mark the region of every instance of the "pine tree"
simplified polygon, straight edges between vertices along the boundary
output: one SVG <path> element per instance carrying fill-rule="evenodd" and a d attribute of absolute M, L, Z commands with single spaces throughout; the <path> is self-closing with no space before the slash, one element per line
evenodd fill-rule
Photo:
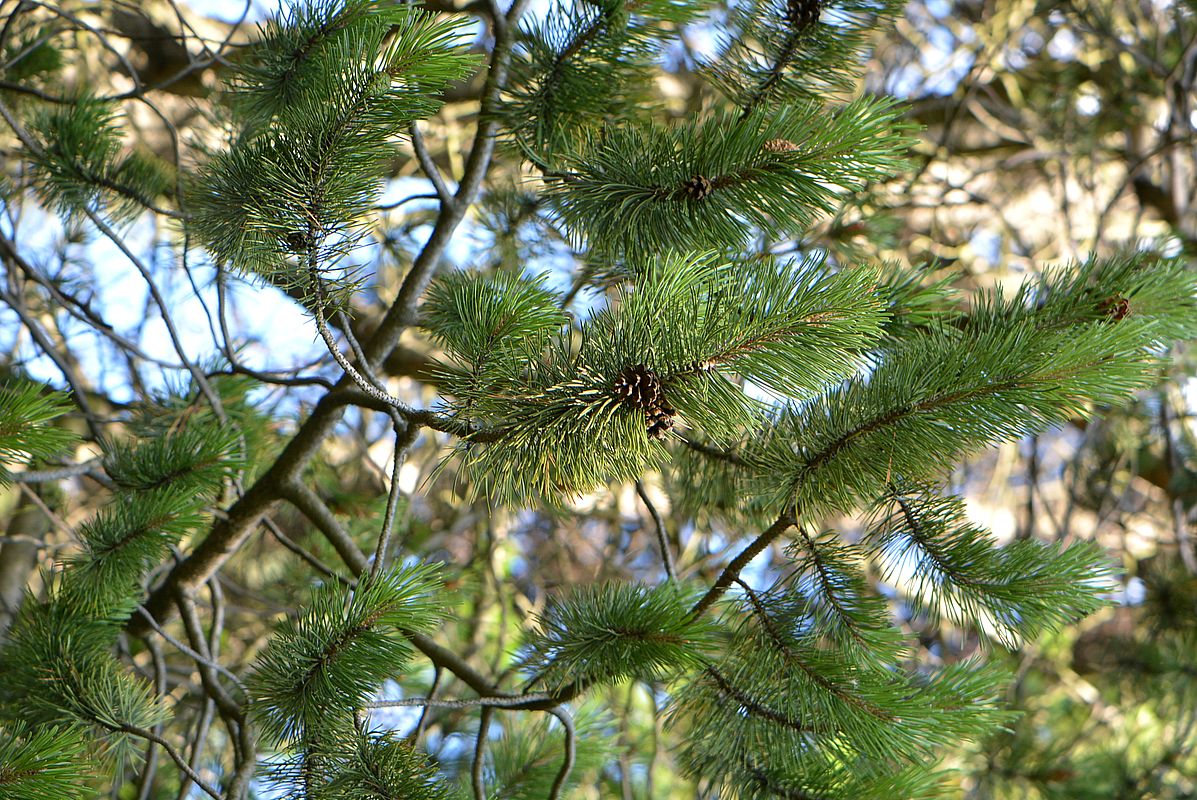
<path fill-rule="evenodd" d="M 101 33 L 75 18 L 18 8 L 3 27 L 0 109 L 23 165 L 0 186 L 7 209 L 29 202 L 60 216 L 66 231 L 111 242 L 141 276 L 175 354 L 171 381 L 117 404 L 58 352 L 25 298 L 34 284 L 136 359 L 149 359 L 21 250 L 13 222 L 0 240 L 8 286 L 0 298 L 62 373 L 64 392 L 15 379 L 0 390 L 0 481 L 28 486 L 88 476 L 105 501 L 72 518 L 72 539 L 36 577 L 0 647 L 0 798 L 91 797 L 136 782 L 136 796 L 355 798 L 553 798 L 584 795 L 580 777 L 613 772 L 633 792 L 616 717 L 642 691 L 678 774 L 655 790 L 650 762 L 643 795 L 754 798 L 934 798 L 949 794 L 949 754 L 1014 722 L 1001 655 L 1099 609 L 1113 587 L 1114 565 L 1094 543 L 1001 542 L 970 519 L 945 478 L 964 458 L 1118 404 L 1155 382 L 1171 343 L 1197 335 L 1197 283 L 1183 258 L 1132 250 L 1043 270 L 1036 281 L 961 297 L 906 266 L 851 261 L 824 249 L 786 247 L 865 189 L 909 170 L 915 132 L 897 101 L 855 91 L 868 37 L 901 11 L 893 2 L 754 0 L 723 8 L 673 0 L 583 0 L 526 20 L 524 0 L 484 8 L 483 58 L 469 50 L 466 25 L 412 5 L 369 0 L 300 0 L 264 26 L 223 68 L 208 142 L 177 142 L 173 164 L 126 145 L 121 100 L 65 72 L 64 31 Z M 413 541 L 412 506 L 442 499 L 489 519 L 523 513 L 560 521 L 632 486 L 654 520 L 653 564 L 622 579 L 529 593 L 519 641 L 457 624 L 491 576 Z M 127 244 L 144 217 L 171 220 L 167 249 L 192 279 L 194 261 L 212 265 L 222 328 L 230 286 L 280 289 L 303 306 L 336 371 L 282 376 L 247 368 L 227 332 L 211 364 L 194 357 L 148 262 Z M 382 215 L 383 175 L 407 148 L 431 185 L 437 211 L 377 325 L 367 332 L 354 318 L 371 285 L 360 255 L 395 244 Z M 269 596 L 287 604 L 235 661 L 226 658 L 222 571 L 256 568 L 235 560 L 261 526 L 303 561 Z M 381 419 L 395 446 L 384 499 L 336 498 L 318 460 L 336 426 Z M 476 71 L 481 84 L 474 139 L 452 188 L 419 127 Z M 710 101 L 680 114 L 654 91 L 658 65 L 685 33 L 717 22 L 722 36 L 712 55 L 691 65 Z M 936 665 L 918 656 L 909 621 L 970 629 L 986 643 L 971 658 Z M 387 366 L 405 333 L 435 345 L 420 395 L 388 378 Z M 254 390 L 275 385 L 319 390 L 288 431 Z M 492 262 L 463 269 L 444 264 L 450 239 L 465 224 L 493 244 Z M 404 457 L 421 442 L 439 452 L 436 472 L 406 498 Z M 523 264 L 532 250 L 551 247 L 568 265 L 569 291 Z M 270 516 L 283 501 L 319 532 L 297 543 Z M 442 746 L 428 749 L 421 737 L 434 711 L 447 710 Z M 385 710 L 420 708 L 408 731 L 385 723 Z M 685 528 L 714 548 L 679 547 Z M 437 698 L 443 680 L 460 693 Z"/>

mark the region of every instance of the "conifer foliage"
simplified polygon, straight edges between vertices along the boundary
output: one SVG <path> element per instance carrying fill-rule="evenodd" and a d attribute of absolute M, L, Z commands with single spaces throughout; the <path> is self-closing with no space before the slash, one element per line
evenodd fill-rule
<path fill-rule="evenodd" d="M 76 525 L 71 546 L 36 578 L 0 650 L 0 798 L 84 798 L 135 775 L 146 798 L 158 775 L 173 770 L 178 793 L 241 800 L 257 790 L 313 800 L 376 798 L 564 798 L 587 776 L 628 768 L 616 751 L 616 690 L 646 686 L 682 784 L 706 797 L 882 800 L 945 796 L 944 755 L 1006 724 L 1003 671 L 987 658 L 1094 612 L 1110 587 L 1112 567 L 1094 543 L 997 542 L 944 483 L 948 470 L 978 452 L 1090 414 L 1152 384 L 1172 341 L 1197 335 L 1197 286 L 1183 259 L 1128 252 L 1051 270 L 1017 290 L 960 298 L 908 270 L 787 247 L 858 191 L 907 170 L 913 132 L 892 98 L 853 95 L 868 34 L 901 11 L 888 0 L 751 0 L 726 7 L 669 0 L 579 0 L 524 19 L 525 2 L 486 5 L 481 60 L 470 52 L 468 26 L 410 4 L 367 0 L 295 0 L 227 65 L 214 114 L 223 144 L 193 148 L 186 177 L 124 150 L 119 101 L 86 90 L 53 104 L 0 91 L 0 108 L 29 170 L 27 185 L 45 207 L 115 242 L 142 213 L 171 216 L 180 253 L 215 265 L 219 280 L 280 287 L 304 306 L 337 372 L 299 384 L 326 391 L 289 434 L 271 422 L 246 388 L 273 382 L 253 370 L 236 379 L 233 347 L 209 370 L 179 350 L 182 387 L 121 409 L 101 436 L 81 386 L 61 394 L 25 381 L 0 387 L 0 485 L 69 455 L 73 412 L 89 420 L 91 459 L 61 476 L 92 475 L 109 501 Z M 481 575 L 446 552 L 395 551 L 402 458 L 422 434 L 445 442 L 439 470 L 420 487 L 488 513 L 584 513 L 585 500 L 635 487 L 655 516 L 659 560 L 636 579 L 529 592 L 523 634 L 490 663 L 454 624 Z M 325 538 L 318 555 L 275 533 L 311 570 L 241 665 L 222 663 L 215 599 L 218 573 L 284 500 Z M 366 281 L 353 256 L 386 238 L 378 206 L 390 164 L 410 147 L 439 207 L 385 314 L 362 343 L 351 318 Z M 384 416 L 396 435 L 395 470 L 366 537 L 346 529 L 314 488 L 318 452 L 346 409 Z M 444 265 L 448 240 L 463 223 L 499 241 L 513 215 L 568 251 L 572 291 L 510 256 L 478 269 Z M 416 125 L 437 112 L 445 91 L 481 83 L 475 140 L 451 188 Z M 718 25 L 718 46 L 692 66 L 712 97 L 705 108 L 673 115 L 652 89 L 657 65 L 685 30 Z M 988 644 L 973 659 L 937 665 L 920 661 L 898 617 L 974 629 Z M 384 370 L 403 333 L 420 336 L 436 349 L 424 405 L 399 391 Z M 421 737 L 430 711 L 452 709 L 450 746 L 430 748 Z M 722 541 L 709 558 L 677 544 L 683 530 Z M 388 727 L 381 709 L 418 705 L 409 728 Z M 657 514 L 646 486 L 665 492 L 669 521 Z M 194 677 L 174 684 L 163 649 Z M 5 268 L 25 264 L 5 238 Z M 6 82 L 44 80 L 6 67 Z M 442 678 L 458 695 L 437 697 Z"/>

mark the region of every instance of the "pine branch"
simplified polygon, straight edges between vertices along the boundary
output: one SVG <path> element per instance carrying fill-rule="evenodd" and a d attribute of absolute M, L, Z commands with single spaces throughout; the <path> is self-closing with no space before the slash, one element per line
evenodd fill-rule
<path fill-rule="evenodd" d="M 49 424 L 68 411 L 70 407 L 69 401 L 62 393 L 47 392 L 36 384 L 29 382 L 0 385 L 0 487 L 9 485 L 13 478 L 6 468 L 7 463 L 24 463 L 47 458 L 60 452 L 75 439 L 74 435 L 62 428 Z"/>
<path fill-rule="evenodd" d="M 861 568 L 865 556 L 857 547 L 844 543 L 833 533 L 814 537 L 799 525 L 802 547 L 796 542 L 790 551 L 797 559 L 790 578 L 786 582 L 788 590 L 802 607 L 802 613 L 810 619 L 811 638 L 828 637 L 839 647 L 851 653 L 853 659 L 881 662 L 895 661 L 905 650 L 901 637 L 892 624 L 888 604 L 868 583 Z"/>
<path fill-rule="evenodd" d="M 757 112 L 743 122 L 726 112 L 671 128 L 632 123 L 606 132 L 601 139 L 588 138 L 562 157 L 562 169 L 572 177 L 551 182 L 546 189 L 573 241 L 587 246 L 595 254 L 631 260 L 650 252 L 740 248 L 756 235 L 778 238 L 801 231 L 821 214 L 832 213 L 842 192 L 905 169 L 902 153 L 910 143 L 907 127 L 897 120 L 897 108 L 890 101 L 861 98 L 832 114 L 813 104 L 791 105 L 771 113 Z"/>
<path fill-rule="evenodd" d="M 696 616 L 685 615 L 685 597 L 670 583 L 653 589 L 635 584 L 611 584 L 577 589 L 565 597 L 552 600 L 538 620 L 538 629 L 527 637 L 521 660 L 526 667 L 537 671 L 528 686 L 543 682 L 554 695 L 571 686 L 591 686 L 617 682 L 633 678 L 652 681 L 695 667 L 711 644 L 712 628 Z"/>
<path fill-rule="evenodd" d="M 1009 647 L 1092 613 L 1103 604 L 1101 589 L 1108 588 L 1112 568 L 1098 546 L 1083 541 L 1064 548 L 1023 539 L 998 549 L 988 531 L 966 522 L 962 500 L 938 496 L 927 486 L 896 487 L 877 507 L 877 521 L 871 533 L 875 556 L 883 563 L 883 573 L 890 582 L 913 585 L 910 601 L 915 609 L 981 628 Z"/>
<path fill-rule="evenodd" d="M 459 46 L 460 22 L 443 22 L 410 6 L 383 7 L 356 1 L 328 19 L 322 19 L 332 8 L 320 8 L 302 20 L 320 43 L 320 57 L 307 64 L 304 78 L 294 86 L 294 97 L 279 106 L 280 96 L 251 85 L 240 90 L 249 106 L 248 134 L 242 142 L 211 159 L 193 193 L 194 227 L 216 257 L 244 271 L 261 273 L 277 284 L 307 290 L 307 266 L 317 264 L 325 273 L 357 244 L 380 189 L 378 167 L 392 152 L 394 139 L 409 130 L 411 122 L 439 108 L 436 92 L 465 73 L 471 60 Z M 340 274 L 335 288 L 342 299 L 354 284 L 349 275 Z M 293 85 L 292 61 L 277 78 L 285 85 Z M 298 43 L 296 53 L 306 54 L 307 40 Z M 284 26 L 287 36 L 302 32 Z M 270 113 L 254 108 L 264 102 Z"/>
<path fill-rule="evenodd" d="M 68 217 L 104 210 L 117 219 L 130 219 L 146 209 L 168 217 L 181 218 L 183 214 L 156 206 L 152 198 L 170 191 L 170 180 L 159 166 L 142 152 L 135 151 L 118 161 L 121 134 L 116 124 L 116 105 L 111 103 L 84 96 L 58 109 L 40 112 L 34 116 L 24 142 L 34 164 L 35 185 L 47 204 Z"/>
<path fill-rule="evenodd" d="M 902 10 L 900 3 L 865 0 L 840 0 L 836 3 L 805 0 L 753 0 L 731 8 L 726 25 L 729 35 L 712 60 L 702 66 L 704 74 L 734 103 L 746 112 L 772 104 L 849 95 L 854 89 L 872 36 Z"/>
<path fill-rule="evenodd" d="M 701 616 L 716 602 L 720 599 L 737 579 L 744 568 L 758 555 L 762 552 L 780 535 L 797 524 L 796 511 L 792 509 L 783 512 L 773 524 L 763 532 L 747 547 L 738 554 L 724 569 L 713 585 L 691 609 L 689 613 L 693 617 Z"/>
<path fill-rule="evenodd" d="M 324 779 L 310 796 L 315 800 L 446 800 L 448 795 L 443 782 L 437 780 L 435 770 L 423 755 L 392 732 L 378 734 L 357 732 L 331 747 L 326 747 L 322 755 Z"/>
<path fill-rule="evenodd" d="M 0 728 L 0 794 L 11 800 L 40 800 L 51 797 L 63 800 L 82 800 L 89 795 L 86 782 L 91 765 L 86 752 L 86 744 L 81 731 L 75 728 L 41 727 L 29 730 L 24 723 L 19 722 L 5 730 Z"/>
<path fill-rule="evenodd" d="M 628 113 L 650 81 L 653 58 L 659 56 L 665 32 L 663 23 L 678 27 L 695 16 L 692 5 L 671 0 L 603 0 L 570 6 L 559 5 L 521 32 L 521 56 L 513 65 L 513 85 L 499 113 L 521 154 L 547 175 L 561 174 L 553 167 L 557 154 L 582 130 L 607 122 L 611 117 Z"/>
<path fill-rule="evenodd" d="M 730 379 L 732 372 L 779 393 L 804 396 L 850 373 L 881 325 L 877 301 L 871 292 L 873 273 L 864 269 L 832 274 L 817 259 L 797 264 L 763 262 L 746 267 L 726 263 L 709 253 L 666 258 L 648 269 L 637 284 L 616 294 L 611 304 L 581 325 L 580 344 L 574 345 L 550 297 L 532 281 L 453 276 L 435 285 L 428 306 L 427 325 L 465 368 L 442 370 L 441 381 L 474 430 L 457 449 L 480 489 L 507 503 L 538 495 L 576 494 L 610 479 L 635 479 L 664 455 L 657 442 L 669 435 L 676 416 L 718 438 L 735 440 L 763 425 L 765 407 Z"/>
<path fill-rule="evenodd" d="M 960 457 L 983 446 L 1025 435 L 1089 412 L 1089 404 L 1116 402 L 1153 379 L 1154 359 L 1146 350 L 1153 338 L 1150 321 L 1088 324 L 1053 330 L 1028 330 L 1024 324 L 978 326 L 962 336 L 933 334 L 917 338 L 888 353 L 867 380 L 855 379 L 803 408 L 785 412 L 767 441 L 745 458 L 754 464 L 757 490 L 777 504 L 796 501 L 812 513 L 850 509 L 855 502 L 882 494 L 892 474 L 914 479 L 931 477 Z M 787 488 L 779 493 L 777 475 L 789 475 Z"/>
<path fill-rule="evenodd" d="M 252 712 L 266 734 L 277 742 L 297 741 L 327 731 L 334 731 L 352 721 L 352 711 L 366 701 L 366 694 L 396 672 L 411 655 L 411 646 L 401 631 L 426 632 L 435 624 L 438 608 L 433 598 L 439 593 L 434 569 L 417 566 L 359 581 L 352 594 L 334 583 L 313 591 L 309 608 L 299 619 L 282 623 L 262 655 L 248 684 L 253 700 Z"/>
<path fill-rule="evenodd" d="M 879 705 L 847 689 L 826 676 L 800 655 L 791 637 L 785 636 L 757 593 L 745 584 L 741 583 L 752 608 L 769 639 L 788 664 L 794 665 L 821 689 L 827 692 L 846 704 L 852 706 L 882 722 L 890 722 L 894 720 L 894 715 Z"/>
<path fill-rule="evenodd" d="M 677 579 L 672 551 L 666 536 L 665 524 L 661 515 L 649 497 L 641 480 L 636 480 L 635 485 L 638 496 L 645 505 L 653 521 L 654 529 L 667 579 L 676 585 Z"/>
<path fill-rule="evenodd" d="M 714 667 L 709 666 L 704 669 L 704 673 L 711 679 L 720 692 L 736 702 L 741 710 L 745 713 L 768 721 L 802 734 L 809 733 L 826 732 L 803 721 L 789 716 L 776 710 L 768 708 L 754 700 L 734 685 Z"/>

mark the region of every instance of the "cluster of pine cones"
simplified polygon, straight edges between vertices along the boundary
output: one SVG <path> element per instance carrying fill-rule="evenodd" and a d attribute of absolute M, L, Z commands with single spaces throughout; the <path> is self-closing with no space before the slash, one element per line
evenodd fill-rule
<path fill-rule="evenodd" d="M 674 426 L 674 419 L 677 412 L 666 399 L 660 378 L 653 370 L 643 364 L 637 364 L 624 369 L 617 378 L 613 388 L 616 395 L 625 405 L 643 410 L 646 416 L 647 431 L 650 438 L 658 440 L 663 439 Z"/>

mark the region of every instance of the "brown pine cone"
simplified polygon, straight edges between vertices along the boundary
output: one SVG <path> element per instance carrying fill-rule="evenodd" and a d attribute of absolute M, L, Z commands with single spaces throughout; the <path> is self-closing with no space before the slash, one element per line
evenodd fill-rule
<path fill-rule="evenodd" d="M 822 8 L 822 0 L 788 0 L 786 8 L 785 18 L 787 22 L 795 31 L 800 32 L 805 30 L 818 22 Z"/>
<path fill-rule="evenodd" d="M 299 232 L 291 232 L 286 235 L 284 243 L 287 251 L 295 253 L 305 253 L 310 249 L 311 243 L 307 235 Z"/>
<path fill-rule="evenodd" d="M 1103 313 L 1111 320 L 1117 322 L 1123 320 L 1132 313 L 1130 302 L 1127 298 L 1120 296 L 1116 296 L 1102 300 L 1097 309 Z"/>
<path fill-rule="evenodd" d="M 662 394 L 661 381 L 655 372 L 643 364 L 637 364 L 624 369 L 616 379 L 613 389 L 615 394 L 623 402 L 636 408 L 648 408 L 656 406 L 660 401 Z"/>
<path fill-rule="evenodd" d="M 646 411 L 648 426 L 647 431 L 650 438 L 656 440 L 661 440 L 674 428 L 676 410 L 665 402 Z"/>
<path fill-rule="evenodd" d="M 798 145 L 788 140 L 779 138 L 766 141 L 762 147 L 764 151 L 772 153 L 779 153 L 792 152 L 799 149 Z"/>
<path fill-rule="evenodd" d="M 714 186 L 710 179 L 702 175 L 695 175 L 683 182 L 682 187 L 687 196 L 691 199 L 696 201 L 703 200 L 713 192 Z"/>

